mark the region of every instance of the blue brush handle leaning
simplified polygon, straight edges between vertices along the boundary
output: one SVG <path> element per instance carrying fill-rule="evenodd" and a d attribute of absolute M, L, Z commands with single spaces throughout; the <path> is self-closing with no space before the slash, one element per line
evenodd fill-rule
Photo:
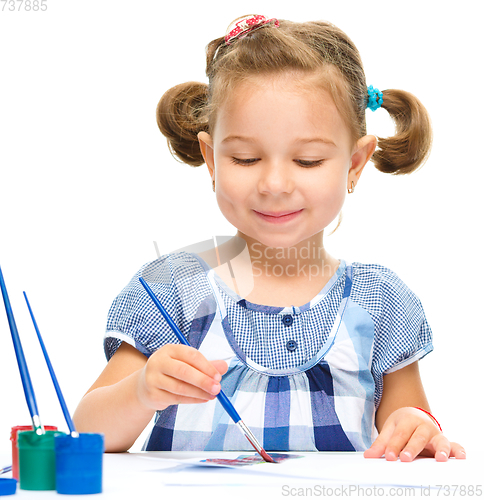
<path fill-rule="evenodd" d="M 26 400 L 32 420 L 35 431 L 43 434 L 44 431 L 40 421 L 35 395 L 24 354 L 11 306 L 2 272 L 0 267 L 0 286 L 4 301 L 5 307 L 17 360 L 22 383 Z"/>
<path fill-rule="evenodd" d="M 71 436 L 77 437 L 78 435 L 71 417 L 69 413 L 68 409 L 55 373 L 49 357 L 39 329 L 33 312 L 26 294 L 27 293 L 23 292 L 24 297 L 40 344 L 54 387 L 59 400 L 60 405 L 67 423 Z"/>
<path fill-rule="evenodd" d="M 186 346 L 190 346 L 189 342 L 187 341 L 185 337 L 179 329 L 149 286 L 141 276 L 139 280 L 149 295 L 150 297 L 169 325 L 180 342 Z M 223 391 L 221 390 L 217 396 L 219 401 L 228 414 L 232 419 L 237 424 L 241 419 L 234 407 Z"/>

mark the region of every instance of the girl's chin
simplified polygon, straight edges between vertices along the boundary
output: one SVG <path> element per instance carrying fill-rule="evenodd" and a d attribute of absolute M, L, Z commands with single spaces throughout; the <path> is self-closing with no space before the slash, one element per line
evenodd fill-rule
<path fill-rule="evenodd" d="M 237 236 L 241 237 L 246 241 L 248 245 L 253 245 L 255 244 L 270 248 L 289 248 L 294 247 L 300 244 L 308 238 L 295 238 L 294 235 L 281 234 L 279 235 L 268 235 L 267 233 L 259 234 L 252 232 L 252 231 L 248 234 L 238 231 Z"/>

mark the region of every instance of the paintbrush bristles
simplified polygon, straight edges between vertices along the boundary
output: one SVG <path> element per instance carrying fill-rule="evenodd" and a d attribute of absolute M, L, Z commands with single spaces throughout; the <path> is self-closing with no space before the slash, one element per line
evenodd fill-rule
<path fill-rule="evenodd" d="M 271 463 L 275 463 L 275 462 L 262 447 L 250 429 L 246 426 L 242 420 L 237 421 L 237 425 L 248 440 L 254 448 L 261 456 L 265 461 Z"/>

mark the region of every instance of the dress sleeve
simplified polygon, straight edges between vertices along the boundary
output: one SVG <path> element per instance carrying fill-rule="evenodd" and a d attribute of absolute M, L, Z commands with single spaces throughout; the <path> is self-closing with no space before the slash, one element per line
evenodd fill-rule
<path fill-rule="evenodd" d="M 188 259 L 169 254 L 143 266 L 114 300 L 109 310 L 106 331 L 104 339 L 104 348 L 107 361 L 112 357 L 123 341 L 131 345 L 148 357 L 162 346 L 168 343 L 179 343 L 171 329 L 148 295 L 146 291 L 139 281 L 139 276 L 143 277 L 185 336 L 189 334 L 190 320 L 187 316 L 187 300 L 192 301 L 194 295 L 190 290 L 186 293 L 187 287 L 186 283 L 193 281 L 193 276 L 200 274 L 200 266 L 195 259 Z"/>
<path fill-rule="evenodd" d="M 432 339 L 432 333 L 427 321 L 421 302 L 418 298 L 403 282 L 395 273 L 385 268 L 382 272 L 380 284 L 381 308 L 378 320 L 375 325 L 375 337 L 373 361 L 373 371 L 380 375 L 384 375 L 398 370 L 420 359 L 433 350 Z"/>

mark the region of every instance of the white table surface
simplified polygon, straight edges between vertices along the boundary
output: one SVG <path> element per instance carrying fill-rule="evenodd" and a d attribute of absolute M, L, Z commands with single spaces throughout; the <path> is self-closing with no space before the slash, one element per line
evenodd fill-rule
<path fill-rule="evenodd" d="M 201 467 L 187 464 L 188 460 L 203 458 L 233 458 L 251 452 L 142 452 L 138 453 L 105 454 L 103 465 L 103 493 L 99 495 L 82 495 L 75 498 L 144 498 L 169 499 L 198 498 L 203 494 L 203 498 L 246 498 L 251 500 L 259 498 L 342 497 L 352 498 L 365 497 L 439 497 L 444 498 L 468 496 L 483 497 L 484 462 L 476 456 L 461 460 L 452 459 L 445 463 L 438 463 L 432 459 L 418 459 L 411 463 L 388 462 L 383 459 L 364 459 L 361 453 L 322 452 L 318 453 L 295 453 L 304 457 L 279 464 L 263 464 L 236 469 L 228 469 Z M 28 491 L 17 488 L 16 496 L 9 497 L 44 499 L 67 497 L 52 491 Z M 0 464 L 10 464 L 10 456 L 0 453 Z M 482 489 L 479 496 L 477 486 Z M 1 477 L 10 477 L 9 473 Z"/>

